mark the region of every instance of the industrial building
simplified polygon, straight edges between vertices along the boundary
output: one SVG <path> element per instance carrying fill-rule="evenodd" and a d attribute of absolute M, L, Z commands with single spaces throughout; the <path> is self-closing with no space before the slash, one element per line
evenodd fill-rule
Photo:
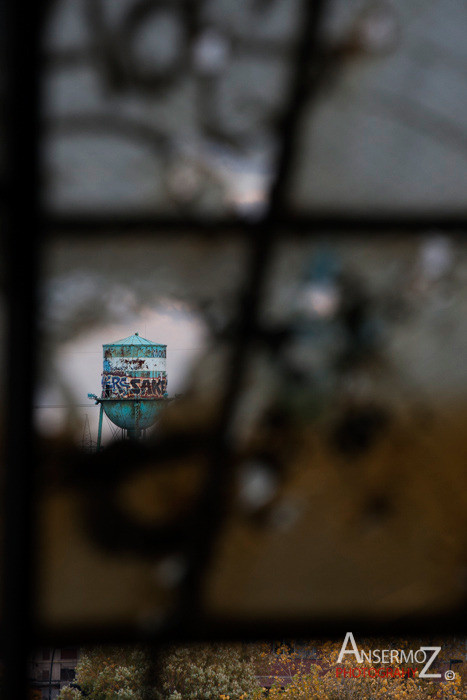
<path fill-rule="evenodd" d="M 60 648 L 44 647 L 37 650 L 30 661 L 29 682 L 32 698 L 39 700 L 56 700 L 62 688 L 67 685 L 73 682 L 75 677 L 75 671 L 79 658 L 79 649 L 75 647 L 64 647 Z"/>

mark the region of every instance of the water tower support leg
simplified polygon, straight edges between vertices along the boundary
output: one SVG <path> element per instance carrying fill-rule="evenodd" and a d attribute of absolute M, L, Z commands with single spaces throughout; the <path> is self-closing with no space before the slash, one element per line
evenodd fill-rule
<path fill-rule="evenodd" d="M 101 443 L 102 426 L 103 416 L 103 405 L 101 402 L 100 407 L 99 420 L 98 429 L 98 433 L 96 451 L 98 452 L 100 451 Z"/>

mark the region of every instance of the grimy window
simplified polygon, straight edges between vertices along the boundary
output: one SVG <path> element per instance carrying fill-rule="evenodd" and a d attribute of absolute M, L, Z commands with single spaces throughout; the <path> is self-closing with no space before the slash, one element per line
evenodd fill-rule
<path fill-rule="evenodd" d="M 4 290 L 3 348 L 6 368 L 2 388 L 3 492 L 2 678 L 5 698 L 27 698 L 27 662 L 33 648 L 175 640 L 304 639 L 364 633 L 376 635 L 465 632 L 466 584 L 467 249 L 464 241 L 467 162 L 465 73 L 467 6 L 461 1 L 413 0 L 124 0 L 58 0 L 26 6 L 8 1 L 2 15 Z M 101 400 L 102 346 L 136 335 L 162 348 L 154 363 L 167 359 L 167 374 L 143 379 L 158 382 L 166 403 L 155 426 L 133 440 L 100 413 Z"/>

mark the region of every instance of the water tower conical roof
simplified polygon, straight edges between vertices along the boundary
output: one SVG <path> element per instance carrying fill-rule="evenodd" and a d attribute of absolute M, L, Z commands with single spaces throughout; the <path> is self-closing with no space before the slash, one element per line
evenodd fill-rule
<path fill-rule="evenodd" d="M 151 346 L 158 345 L 164 345 L 144 338 L 136 332 L 136 333 L 123 339 L 110 343 L 105 344 L 106 346 L 135 345 L 147 345 Z"/>

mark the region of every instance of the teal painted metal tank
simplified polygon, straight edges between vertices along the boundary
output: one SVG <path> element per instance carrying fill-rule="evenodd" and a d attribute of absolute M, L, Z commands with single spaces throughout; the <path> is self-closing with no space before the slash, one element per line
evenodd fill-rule
<path fill-rule="evenodd" d="M 133 335 L 113 343 L 103 345 L 102 395 L 98 400 L 105 413 L 114 424 L 127 431 L 128 437 L 139 437 L 142 432 L 153 425 L 167 400 L 166 345 L 153 342 L 143 338 L 137 332 Z"/>
<path fill-rule="evenodd" d="M 114 424 L 123 429 L 127 430 L 130 436 L 138 437 L 142 431 L 151 427 L 155 422 L 162 408 L 163 403 L 163 399 L 143 399 L 139 400 L 131 399 L 127 400 L 123 399 L 106 399 L 102 402 L 105 413 Z"/>

